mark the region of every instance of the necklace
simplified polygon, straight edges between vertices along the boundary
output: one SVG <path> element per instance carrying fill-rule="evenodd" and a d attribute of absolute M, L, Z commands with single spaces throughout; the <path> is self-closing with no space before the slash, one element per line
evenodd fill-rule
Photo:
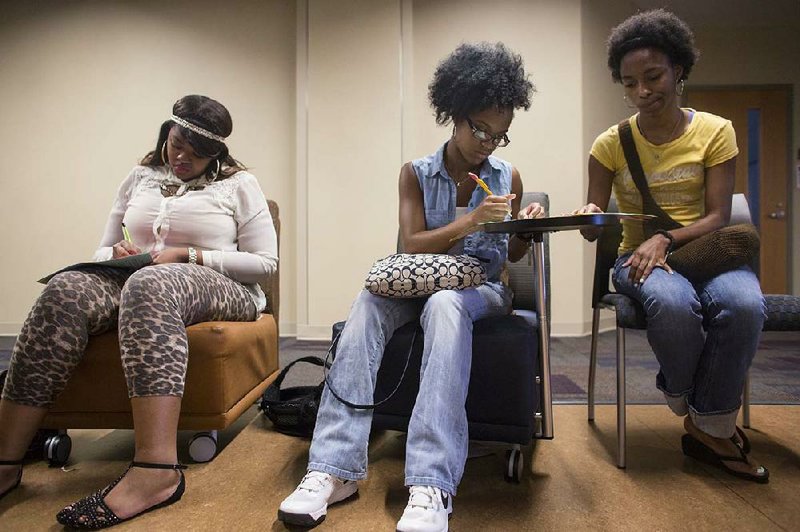
<path fill-rule="evenodd" d="M 456 184 L 456 186 L 457 188 L 461 186 L 467 180 L 469 176 L 468 175 L 457 181 L 455 179 L 451 177 Z"/>
<path fill-rule="evenodd" d="M 675 134 L 678 130 L 684 119 L 684 114 L 683 110 L 680 110 L 680 115 L 671 130 L 665 141 L 660 144 L 655 144 L 646 134 L 639 122 L 639 117 L 636 118 L 637 124 L 641 133 L 645 140 L 649 142 L 650 146 L 648 147 L 656 162 L 660 161 L 663 149 L 663 146 L 674 140 Z M 657 149 L 653 149 L 654 146 Z"/>
<path fill-rule="evenodd" d="M 201 185 L 193 185 L 187 186 L 181 191 L 182 185 L 174 184 L 168 184 L 162 182 L 159 186 L 163 197 L 181 196 L 188 192 L 195 191 L 203 190 L 206 186 L 205 184 Z"/>
<path fill-rule="evenodd" d="M 456 185 L 457 188 L 461 186 L 462 184 L 468 180 L 469 176 L 470 175 L 465 175 L 462 179 L 458 180 L 456 180 L 448 166 L 446 159 L 443 161 L 445 169 L 447 173 Z"/>
<path fill-rule="evenodd" d="M 207 186 L 212 184 L 214 180 L 208 180 L 208 178 L 204 176 L 197 177 L 187 182 L 176 182 L 179 178 L 171 179 L 175 175 L 170 173 L 166 178 L 159 183 L 159 187 L 163 197 L 182 196 L 188 192 L 204 190 Z"/>

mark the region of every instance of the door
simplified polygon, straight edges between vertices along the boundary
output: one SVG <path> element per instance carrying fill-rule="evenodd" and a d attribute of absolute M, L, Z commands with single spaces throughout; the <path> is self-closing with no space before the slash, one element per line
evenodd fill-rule
<path fill-rule="evenodd" d="M 761 287 L 764 293 L 788 293 L 789 284 L 790 229 L 787 225 L 791 219 L 790 210 L 791 203 L 789 194 L 791 183 L 790 157 L 791 137 L 790 131 L 791 91 L 790 87 L 716 88 L 695 87 L 687 91 L 686 105 L 700 111 L 707 111 L 732 120 L 740 152 L 737 158 L 735 192 L 747 195 L 754 224 L 758 227 L 761 239 L 760 274 Z"/>

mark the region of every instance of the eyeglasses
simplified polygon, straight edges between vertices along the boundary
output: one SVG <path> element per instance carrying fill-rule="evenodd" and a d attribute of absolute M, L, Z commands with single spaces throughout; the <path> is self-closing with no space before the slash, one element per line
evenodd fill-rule
<path fill-rule="evenodd" d="M 473 137 L 481 142 L 491 142 L 496 147 L 506 147 L 510 142 L 510 140 L 506 134 L 498 135 L 496 136 L 476 127 L 469 117 L 465 117 L 467 122 L 472 131 Z"/>

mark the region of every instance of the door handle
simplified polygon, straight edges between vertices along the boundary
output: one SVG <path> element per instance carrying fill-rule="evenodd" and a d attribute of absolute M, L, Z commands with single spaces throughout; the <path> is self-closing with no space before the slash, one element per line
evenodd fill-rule
<path fill-rule="evenodd" d="M 786 214 L 785 210 L 777 210 L 779 211 L 772 212 L 768 214 L 768 218 L 777 220 L 781 220 L 785 218 Z"/>

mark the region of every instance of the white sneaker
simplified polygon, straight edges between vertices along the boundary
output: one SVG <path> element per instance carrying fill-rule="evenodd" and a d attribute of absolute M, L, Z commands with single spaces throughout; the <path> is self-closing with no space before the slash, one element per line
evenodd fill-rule
<path fill-rule="evenodd" d="M 309 471 L 292 494 L 282 501 L 278 511 L 278 519 L 289 524 L 311 527 L 318 525 L 325 519 L 328 505 L 343 501 L 357 492 L 357 482 L 348 480 L 342 480 L 329 474 L 315 471 Z"/>
<path fill-rule="evenodd" d="M 399 532 L 446 532 L 448 528 L 448 520 L 452 510 L 452 495 L 435 487 L 427 486 L 412 486 L 408 503 L 395 529 Z"/>

